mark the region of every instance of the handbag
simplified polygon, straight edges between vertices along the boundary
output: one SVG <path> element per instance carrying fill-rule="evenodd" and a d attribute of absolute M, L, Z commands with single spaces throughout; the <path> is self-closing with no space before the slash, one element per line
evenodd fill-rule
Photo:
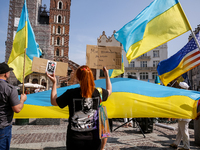
<path fill-rule="evenodd" d="M 108 118 L 107 113 L 106 106 L 103 105 L 102 100 L 102 88 L 97 88 L 98 92 L 99 90 L 100 96 L 100 103 L 98 111 L 99 115 L 99 138 L 101 139 L 105 138 L 110 137 L 110 130 Z"/>

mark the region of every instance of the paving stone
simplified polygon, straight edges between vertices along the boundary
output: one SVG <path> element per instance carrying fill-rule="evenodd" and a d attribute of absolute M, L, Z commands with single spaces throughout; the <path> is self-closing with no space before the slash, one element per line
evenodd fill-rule
<path fill-rule="evenodd" d="M 65 150 L 65 146 L 67 127 L 68 123 L 66 119 L 61 119 L 60 125 L 29 125 L 17 126 L 13 125 L 11 145 L 11 150 L 50 150 Z M 109 137 L 106 146 L 106 150 L 173 150 L 169 146 L 175 139 L 177 131 L 175 130 L 171 130 L 153 125 L 153 132 L 145 134 L 145 138 L 138 128 L 131 127 L 127 128 L 121 127 L 115 131 L 111 133 L 111 137 Z M 196 145 L 194 141 L 194 130 L 189 128 L 191 149 L 200 150 L 200 146 Z M 124 122 L 114 121 L 113 124 L 113 129 L 116 128 Z M 177 128 L 177 123 L 175 124 L 171 124 L 169 125 Z"/>

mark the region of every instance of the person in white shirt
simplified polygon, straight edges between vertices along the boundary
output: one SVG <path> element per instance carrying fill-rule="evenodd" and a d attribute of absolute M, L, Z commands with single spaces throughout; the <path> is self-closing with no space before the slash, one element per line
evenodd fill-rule
<path fill-rule="evenodd" d="M 176 136 L 176 140 L 170 145 L 170 147 L 177 148 L 180 143 L 182 138 L 183 143 L 183 147 L 178 148 L 180 150 L 190 150 L 190 144 L 189 135 L 188 128 L 189 122 L 192 120 L 190 119 L 178 119 L 178 132 Z M 180 82 L 179 85 L 182 89 L 188 89 L 189 87 L 187 83 L 185 82 Z"/>

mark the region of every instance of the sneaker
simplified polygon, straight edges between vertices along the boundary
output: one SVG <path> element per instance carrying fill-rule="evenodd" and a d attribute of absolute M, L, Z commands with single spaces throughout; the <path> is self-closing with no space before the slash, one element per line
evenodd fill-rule
<path fill-rule="evenodd" d="M 171 146 L 169 147 L 175 148 L 179 147 L 175 144 L 173 143 L 169 145 Z"/>

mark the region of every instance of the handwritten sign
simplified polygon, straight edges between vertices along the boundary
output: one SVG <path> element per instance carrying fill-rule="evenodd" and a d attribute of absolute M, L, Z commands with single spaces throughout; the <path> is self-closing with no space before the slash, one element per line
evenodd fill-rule
<path fill-rule="evenodd" d="M 102 69 L 105 65 L 107 69 L 121 69 L 122 55 L 122 47 L 110 46 L 101 46 L 91 45 L 87 45 L 86 55 L 87 61 L 87 63 L 86 63 L 90 68 L 97 69 Z"/>
<path fill-rule="evenodd" d="M 68 67 L 68 63 L 61 62 L 57 62 L 41 58 L 34 57 L 33 59 L 32 66 L 32 71 L 34 72 L 43 73 L 47 72 L 51 74 L 54 73 L 56 74 L 54 75 L 66 77 L 67 75 Z M 56 68 L 55 66 L 56 64 Z"/>

